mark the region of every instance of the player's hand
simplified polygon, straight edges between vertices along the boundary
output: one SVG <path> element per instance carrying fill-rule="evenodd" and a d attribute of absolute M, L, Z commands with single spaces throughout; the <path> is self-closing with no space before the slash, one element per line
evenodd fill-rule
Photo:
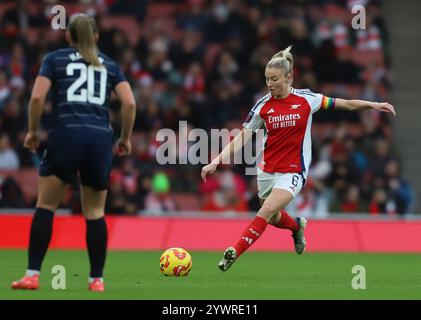
<path fill-rule="evenodd" d="M 24 142 L 23 144 L 25 148 L 29 149 L 32 153 L 36 153 L 37 150 L 39 146 L 39 137 L 37 133 L 29 130 L 25 137 Z"/>
<path fill-rule="evenodd" d="M 206 176 L 212 174 L 216 171 L 218 165 L 216 164 L 211 163 L 203 167 L 201 172 L 201 176 L 204 182 L 206 182 Z"/>
<path fill-rule="evenodd" d="M 372 106 L 373 108 L 382 112 L 386 112 L 391 113 L 395 116 L 396 116 L 396 113 L 394 108 L 393 105 L 390 104 L 386 102 L 381 103 L 375 102 Z"/>
<path fill-rule="evenodd" d="M 132 147 L 131 144 L 130 140 L 122 139 L 121 138 L 117 141 L 115 153 L 116 154 L 119 156 L 126 156 L 131 154 Z"/>

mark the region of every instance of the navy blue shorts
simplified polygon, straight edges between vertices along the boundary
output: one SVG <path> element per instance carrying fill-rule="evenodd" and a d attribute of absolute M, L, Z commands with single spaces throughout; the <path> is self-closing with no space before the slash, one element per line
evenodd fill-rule
<path fill-rule="evenodd" d="M 97 190 L 103 190 L 108 188 L 109 177 L 112 166 L 113 155 L 112 150 L 112 144 L 103 144 L 81 143 L 65 141 L 53 141 L 49 140 L 47 143 L 40 165 L 40 176 L 48 176 L 55 175 L 64 182 L 70 184 L 79 172 L 81 184 L 85 185 Z"/>

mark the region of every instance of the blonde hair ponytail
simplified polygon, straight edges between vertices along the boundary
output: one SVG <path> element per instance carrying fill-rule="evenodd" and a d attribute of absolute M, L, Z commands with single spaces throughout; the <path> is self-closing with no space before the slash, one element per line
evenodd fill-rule
<path fill-rule="evenodd" d="M 266 68 L 279 68 L 283 70 L 285 74 L 287 74 L 292 73 L 293 67 L 293 57 L 291 53 L 292 45 L 290 45 L 285 49 L 278 52 L 274 55 L 272 56 L 271 60 L 267 63 Z"/>
<path fill-rule="evenodd" d="M 78 14 L 71 17 L 68 27 L 72 40 L 74 45 L 85 60 L 90 64 L 97 66 L 101 65 L 98 59 L 98 50 L 96 44 L 95 38 L 95 34 L 98 32 L 95 20 L 91 17 L 85 14 Z"/>

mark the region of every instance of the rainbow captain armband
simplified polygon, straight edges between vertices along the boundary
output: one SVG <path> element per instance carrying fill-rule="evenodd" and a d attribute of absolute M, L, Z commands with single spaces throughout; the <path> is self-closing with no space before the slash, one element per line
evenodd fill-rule
<path fill-rule="evenodd" d="M 336 100 L 335 98 L 327 97 L 328 96 L 323 96 L 321 106 L 322 109 L 327 110 L 331 110 L 335 108 L 335 104 Z"/>

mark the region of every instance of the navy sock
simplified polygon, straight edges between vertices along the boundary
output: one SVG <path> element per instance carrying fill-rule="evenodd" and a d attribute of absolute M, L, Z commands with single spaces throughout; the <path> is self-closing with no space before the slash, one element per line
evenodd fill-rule
<path fill-rule="evenodd" d="M 91 269 L 90 270 L 90 277 L 94 278 L 103 276 L 103 271 L 105 263 L 106 258 L 107 244 L 107 229 L 106 222 L 104 217 L 98 219 L 92 220 L 86 220 L 87 228 L 86 236 L 86 240 L 87 246 Z"/>
<path fill-rule="evenodd" d="M 28 251 L 28 269 L 32 270 L 36 270 L 40 271 L 42 263 L 48 248 L 51 238 L 52 233 L 54 212 L 50 210 L 41 208 L 36 208 L 35 213 L 32 220 L 30 234 L 30 239 Z"/>

